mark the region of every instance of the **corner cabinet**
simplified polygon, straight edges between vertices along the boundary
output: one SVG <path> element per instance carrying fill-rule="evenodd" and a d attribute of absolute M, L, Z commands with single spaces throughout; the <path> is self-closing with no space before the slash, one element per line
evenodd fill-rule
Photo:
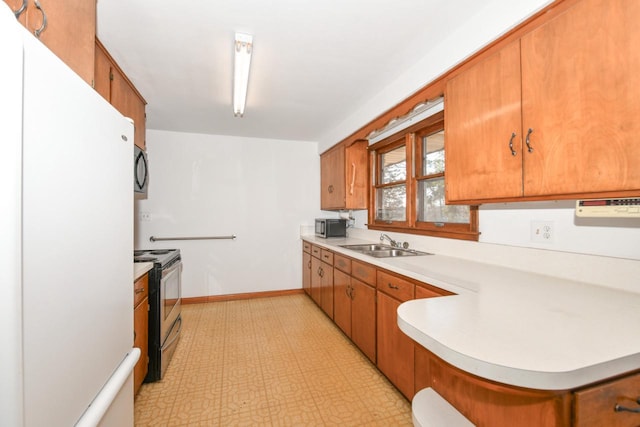
<path fill-rule="evenodd" d="M 367 153 L 368 141 L 364 140 L 359 140 L 348 146 L 341 144 L 329 150 L 321 155 L 321 209 L 326 210 L 355 209 L 368 209 L 368 157 Z"/>
<path fill-rule="evenodd" d="M 595 197 L 630 197 L 640 195 L 640 169 L 636 165 L 640 150 L 634 139 L 640 132 L 640 72 L 640 56 L 636 47 L 640 45 L 640 3 L 635 0 L 580 0 L 554 18 L 449 80 L 445 92 L 446 199 L 448 203 L 477 203 L 512 200 L 568 199 Z"/>
<path fill-rule="evenodd" d="M 36 7 L 35 2 L 19 0 L 4 0 L 14 12 L 20 11 L 24 3 L 25 8 L 18 17 L 19 22 L 24 26 L 90 85 L 94 77 L 94 46 L 96 23 L 96 0 L 39 0 L 40 8 Z M 46 26 L 42 25 L 46 15 Z"/>
<path fill-rule="evenodd" d="M 144 150 L 146 143 L 146 117 L 145 108 L 146 102 L 137 90 L 100 42 L 99 40 L 95 39 L 95 78 L 94 87 L 97 92 L 117 109 L 124 116 L 133 119 L 134 123 L 134 144 Z"/>

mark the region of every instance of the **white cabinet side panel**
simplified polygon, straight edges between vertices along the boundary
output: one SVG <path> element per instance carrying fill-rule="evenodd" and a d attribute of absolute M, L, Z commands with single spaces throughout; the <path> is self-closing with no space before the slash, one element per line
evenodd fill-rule
<path fill-rule="evenodd" d="M 21 426 L 23 422 L 22 384 L 21 281 L 21 231 L 22 119 L 22 45 L 14 16 L 4 2 L 0 2 L 0 56 L 2 63 L 0 74 L 0 123 L 2 152 L 0 157 L 0 235 L 0 335 L 3 340 L 3 349 L 0 353 L 0 425 L 13 426 Z"/>

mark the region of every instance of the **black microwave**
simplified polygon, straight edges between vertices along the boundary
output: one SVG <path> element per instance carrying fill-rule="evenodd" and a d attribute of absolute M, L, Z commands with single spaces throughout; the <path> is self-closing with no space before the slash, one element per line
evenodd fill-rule
<path fill-rule="evenodd" d="M 347 221 L 346 219 L 337 219 L 319 218 L 315 220 L 315 235 L 319 237 L 325 238 L 334 237 L 346 237 Z"/>
<path fill-rule="evenodd" d="M 134 145 L 134 192 L 145 196 L 147 192 L 149 176 L 147 155 L 145 151 Z"/>

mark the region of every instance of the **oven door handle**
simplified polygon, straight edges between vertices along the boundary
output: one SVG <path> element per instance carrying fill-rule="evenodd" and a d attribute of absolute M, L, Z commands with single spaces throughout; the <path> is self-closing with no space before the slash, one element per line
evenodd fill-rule
<path fill-rule="evenodd" d="M 173 336 L 170 341 L 166 343 L 162 346 L 164 348 L 162 349 L 168 348 L 179 338 L 182 324 L 182 317 L 177 317 L 179 318 L 175 321 L 179 323 L 178 328 L 178 329 L 173 335 Z M 173 326 L 172 329 L 173 331 Z"/>

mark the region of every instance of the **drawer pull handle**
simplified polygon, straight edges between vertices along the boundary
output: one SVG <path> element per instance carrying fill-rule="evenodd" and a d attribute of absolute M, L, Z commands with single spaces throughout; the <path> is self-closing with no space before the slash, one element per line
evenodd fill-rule
<path fill-rule="evenodd" d="M 135 290 L 135 294 L 138 294 L 143 292 L 146 290 L 143 288 L 139 288 Z"/>
<path fill-rule="evenodd" d="M 614 407 L 614 411 L 617 412 L 625 412 L 640 413 L 640 407 L 632 408 L 630 408 L 616 404 Z M 640 398 L 639 397 L 636 401 L 639 405 L 640 403 Z"/>
<path fill-rule="evenodd" d="M 390 284 L 392 283 L 388 283 L 388 287 L 391 289 L 393 289 L 398 290 L 399 288 L 399 286 L 395 285 Z"/>

